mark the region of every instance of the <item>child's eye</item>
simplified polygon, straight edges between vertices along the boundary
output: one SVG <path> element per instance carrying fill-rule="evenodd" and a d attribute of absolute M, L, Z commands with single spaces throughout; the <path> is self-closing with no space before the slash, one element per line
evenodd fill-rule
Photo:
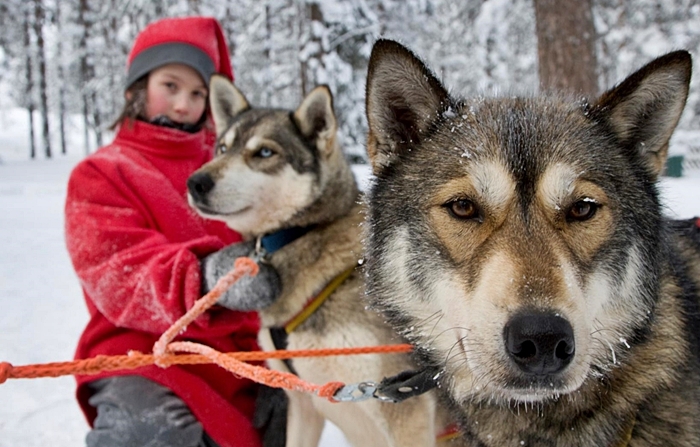
<path fill-rule="evenodd" d="M 172 82 L 166 82 L 164 85 L 171 91 L 175 91 L 177 88 L 176 84 Z"/>
<path fill-rule="evenodd" d="M 206 98 L 207 95 L 206 92 L 200 91 L 196 91 L 192 94 L 196 97 Z"/>

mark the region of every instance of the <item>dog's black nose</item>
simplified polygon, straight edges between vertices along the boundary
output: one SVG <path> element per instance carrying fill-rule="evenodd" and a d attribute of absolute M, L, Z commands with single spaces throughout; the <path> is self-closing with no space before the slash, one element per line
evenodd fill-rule
<path fill-rule="evenodd" d="M 196 202 L 205 202 L 206 196 L 215 186 L 214 180 L 209 173 L 203 172 L 196 172 L 189 177 L 187 181 L 187 187 L 190 194 Z"/>
<path fill-rule="evenodd" d="M 506 351 L 523 372 L 534 375 L 544 375 L 560 373 L 571 361 L 575 353 L 575 346 L 573 330 L 569 322 L 560 316 L 546 313 L 528 313 L 514 316 L 506 325 L 504 329 L 504 336 Z"/>

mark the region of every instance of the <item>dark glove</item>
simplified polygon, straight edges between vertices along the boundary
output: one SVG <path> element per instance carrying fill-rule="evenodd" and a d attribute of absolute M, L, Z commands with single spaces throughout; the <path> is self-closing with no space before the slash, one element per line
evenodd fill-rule
<path fill-rule="evenodd" d="M 232 310 L 245 311 L 260 310 L 272 304 L 277 298 L 281 291 L 281 282 L 277 271 L 269 264 L 265 262 L 259 262 L 259 273 L 253 277 L 246 275 L 230 287 L 216 303 Z M 254 241 L 233 244 L 223 248 L 203 258 L 200 263 L 202 272 L 203 292 L 206 293 L 212 289 L 220 278 L 233 269 L 234 261 L 239 257 L 251 255 L 254 249 Z"/>
<path fill-rule="evenodd" d="M 286 443 L 286 433 L 288 402 L 288 398 L 283 389 L 260 385 L 255 407 L 255 412 L 253 420 L 253 424 L 255 428 L 263 432 L 263 447 L 285 447 Z"/>

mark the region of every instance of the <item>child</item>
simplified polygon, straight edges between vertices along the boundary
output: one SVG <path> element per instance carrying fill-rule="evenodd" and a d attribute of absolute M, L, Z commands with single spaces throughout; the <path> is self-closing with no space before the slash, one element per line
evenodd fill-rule
<path fill-rule="evenodd" d="M 216 71 L 234 80 L 226 44 L 219 23 L 212 18 L 194 17 L 161 20 L 146 27 L 138 36 L 128 58 L 126 104 L 118 122 L 115 140 L 80 162 L 70 175 L 65 210 L 66 244 L 84 293 L 91 318 L 79 341 L 76 358 L 125 354 L 131 350 L 149 353 L 160 334 L 187 311 L 202 294 L 203 260 L 209 254 L 232 265 L 231 251 L 224 246 L 240 241 L 240 236 L 218 222 L 201 220 L 188 206 L 186 199 L 186 181 L 190 173 L 212 158 L 214 137 L 207 111 L 208 78 Z M 212 364 L 173 366 L 163 370 L 157 366 L 78 377 L 77 397 L 93 429 L 87 435 L 88 447 L 145 446 L 260 446 L 260 436 L 251 423 L 256 397 L 256 386 Z M 257 316 L 216 306 L 189 326 L 178 338 L 199 342 L 224 352 L 256 350 Z"/>

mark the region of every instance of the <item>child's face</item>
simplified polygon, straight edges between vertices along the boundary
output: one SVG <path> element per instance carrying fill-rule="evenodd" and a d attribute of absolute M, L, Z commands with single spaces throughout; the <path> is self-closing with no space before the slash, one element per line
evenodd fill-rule
<path fill-rule="evenodd" d="M 151 71 L 148 78 L 147 90 L 146 113 L 148 120 L 164 114 L 172 121 L 183 124 L 196 124 L 200 119 L 206 108 L 207 88 L 199 74 L 191 67 L 181 64 L 167 64 Z"/>

